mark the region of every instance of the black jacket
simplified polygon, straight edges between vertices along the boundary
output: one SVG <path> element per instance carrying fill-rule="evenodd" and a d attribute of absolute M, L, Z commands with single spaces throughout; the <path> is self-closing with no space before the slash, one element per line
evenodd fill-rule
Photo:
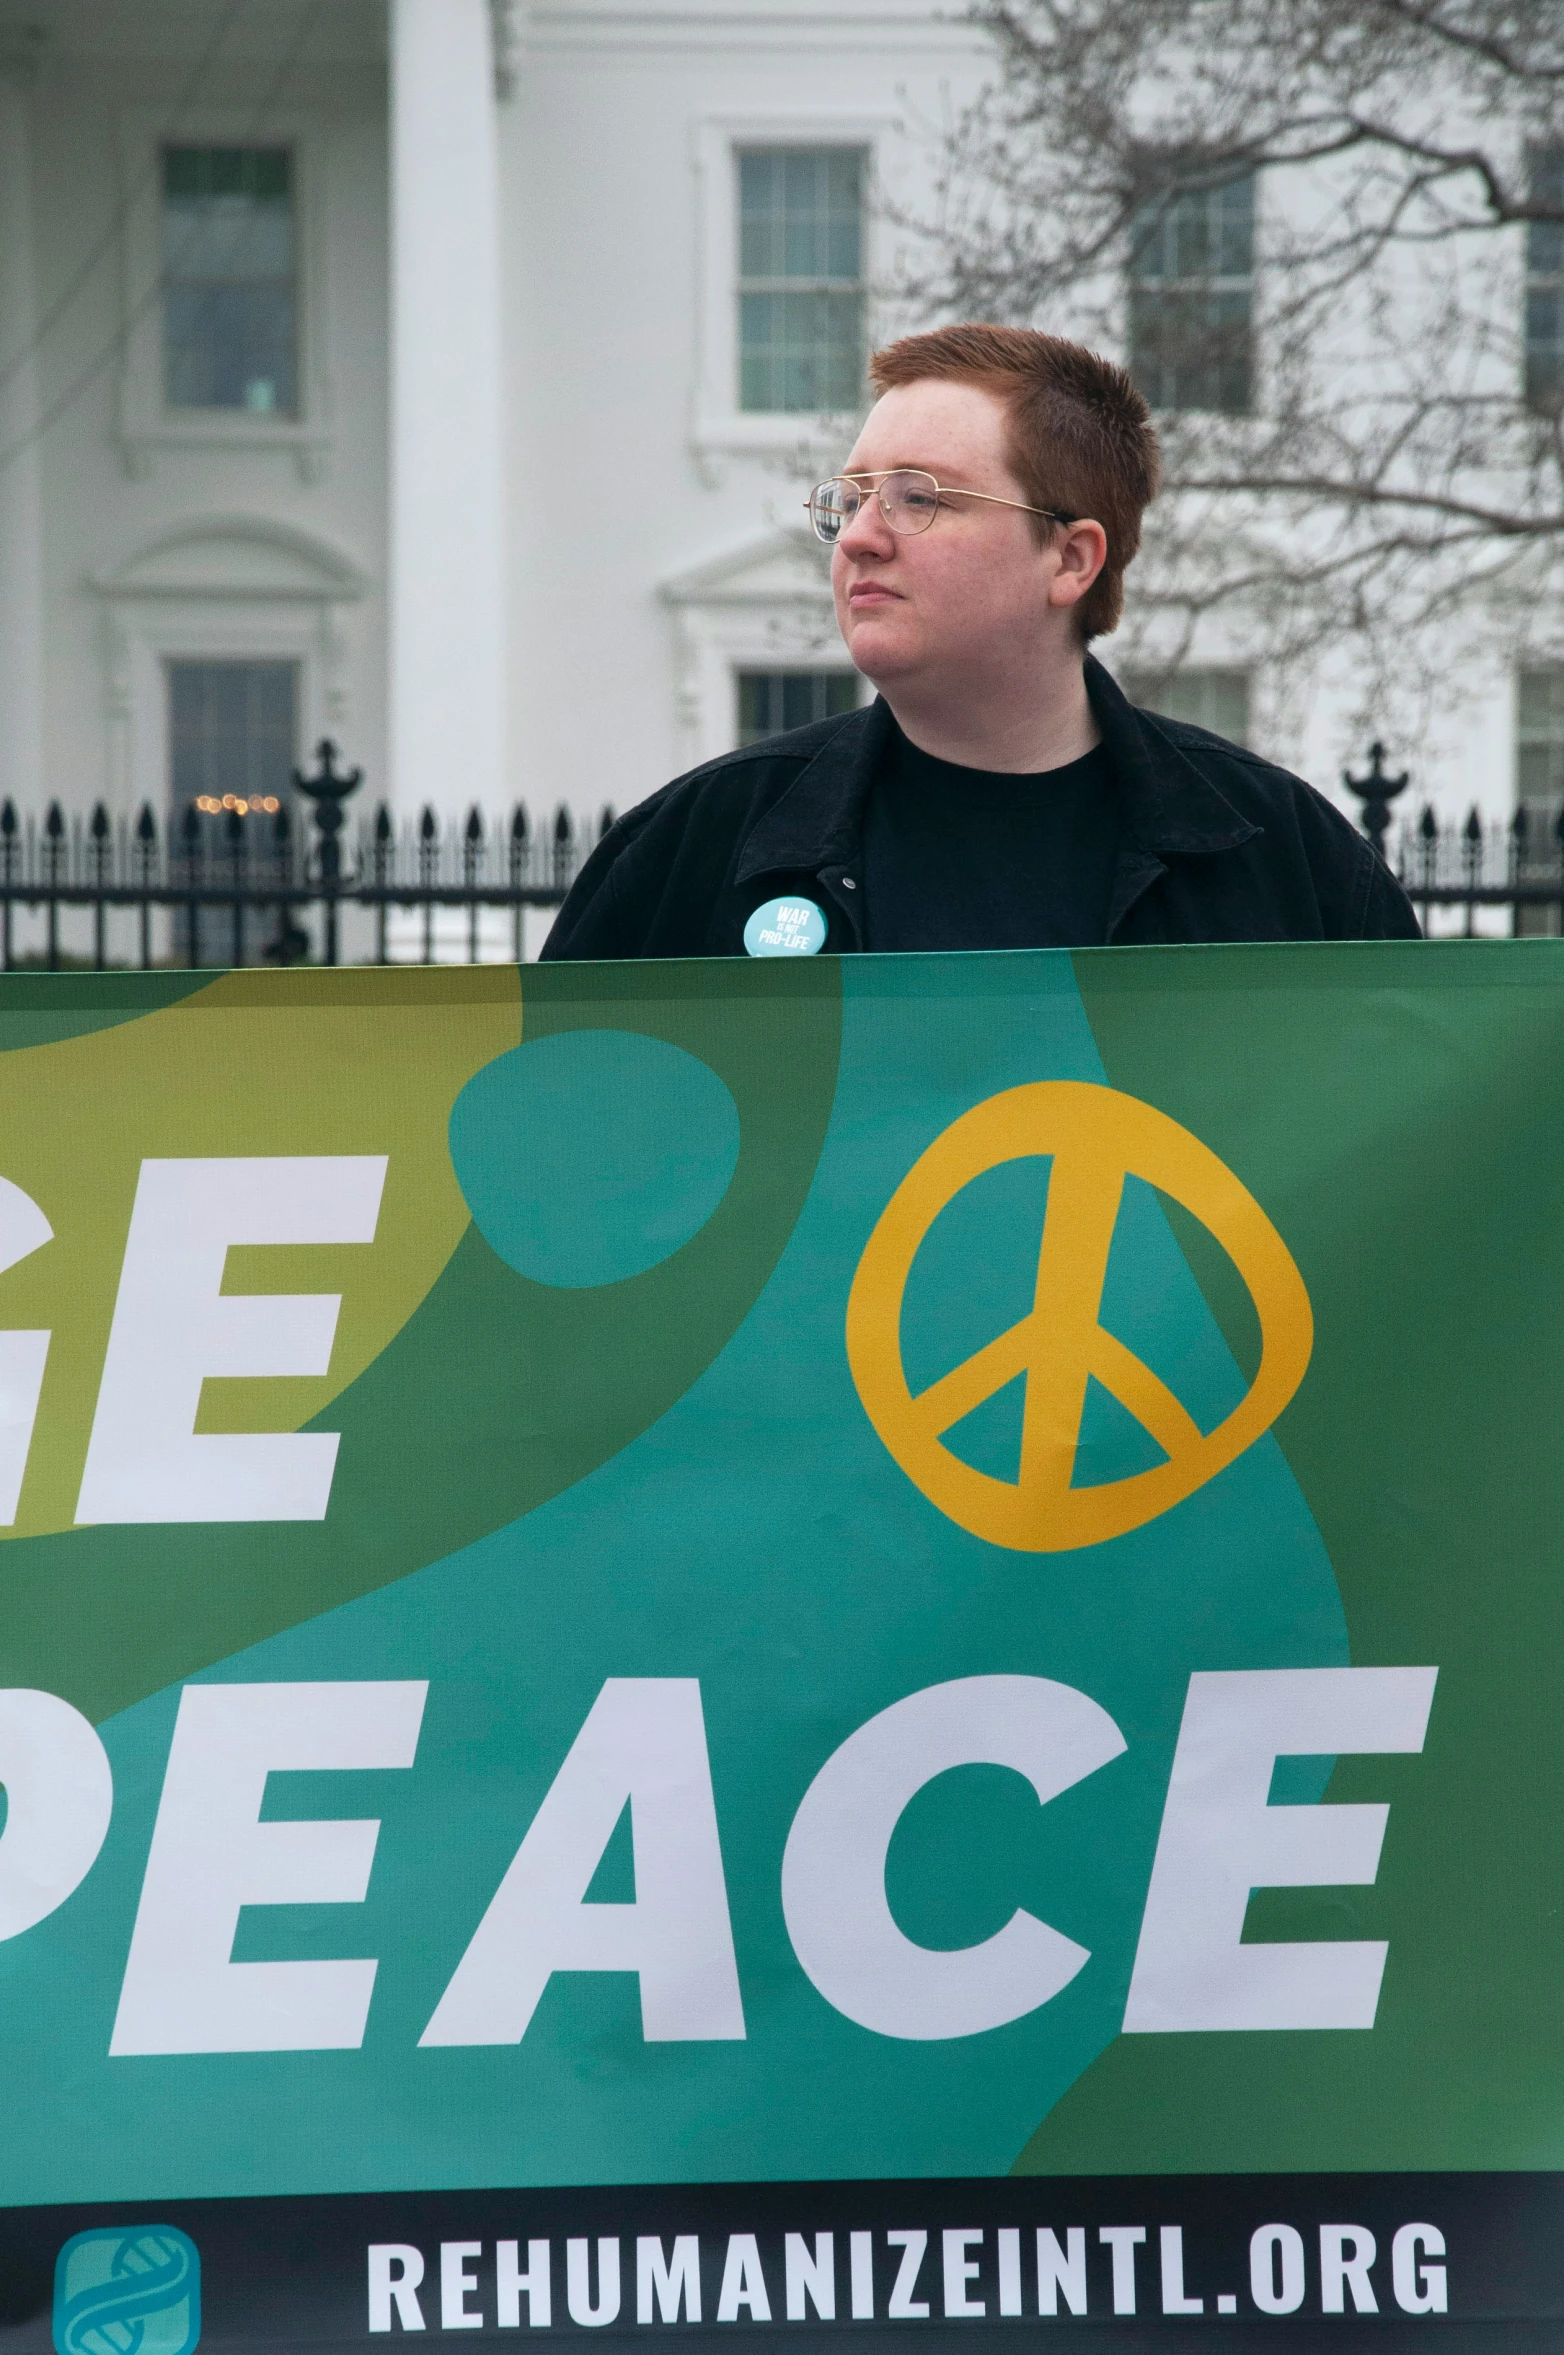
<path fill-rule="evenodd" d="M 590 857 L 561 910 L 542 953 L 545 958 L 599 959 L 741 955 L 747 917 L 770 898 L 793 895 L 814 899 L 827 919 L 826 951 L 862 949 L 862 817 L 891 723 L 885 704 L 799 728 L 704 765 L 662 788 L 616 823 Z M 1304 781 L 1207 731 L 1135 709 L 1100 663 L 1087 658 L 1086 685 L 1118 788 L 1121 832 L 1106 935 L 1112 944 L 1418 937 L 1412 904 L 1362 835 Z"/>

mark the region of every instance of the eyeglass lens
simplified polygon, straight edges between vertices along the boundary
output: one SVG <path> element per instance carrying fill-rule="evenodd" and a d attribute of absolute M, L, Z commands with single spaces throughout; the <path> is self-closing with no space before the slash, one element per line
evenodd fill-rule
<path fill-rule="evenodd" d="M 938 508 L 938 486 L 935 477 L 920 471 L 904 470 L 888 475 L 872 490 L 851 478 L 839 478 L 818 486 L 812 497 L 811 511 L 817 536 L 829 545 L 855 519 L 866 496 L 875 496 L 889 528 L 896 534 L 918 533 L 930 528 Z"/>

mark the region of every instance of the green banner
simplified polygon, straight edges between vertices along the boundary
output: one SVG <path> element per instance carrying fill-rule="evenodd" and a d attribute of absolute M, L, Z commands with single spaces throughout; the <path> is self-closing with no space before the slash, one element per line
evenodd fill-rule
<path fill-rule="evenodd" d="M 1564 943 L 1540 941 L 218 976 L 6 977 L 0 992 L 0 2072 L 0 2205 L 20 2212 L 441 2193 L 579 2194 L 606 2250 L 598 2187 L 748 2186 L 782 2233 L 772 2186 L 839 2185 L 841 2316 L 852 2224 L 883 2271 L 900 2212 L 874 2220 L 874 2186 L 1007 2178 L 993 2214 L 943 2214 L 945 2315 L 1564 2313 L 1564 2274 L 1525 2291 L 1406 2178 L 1448 2176 L 1477 2215 L 1487 2177 L 1544 2192 L 1564 2145 L 1560 2015 L 1564 1627 Z M 147 2355 L 191 2347 L 188 2215 L 148 2257 L 42 2225 L 63 2355 L 127 2354 L 81 2321 L 148 2268 L 170 2286 Z M 1398 2178 L 1372 2230 L 1326 2191 L 1259 2197 L 1234 2281 L 1198 2281 L 1173 2178 Z M 1057 2185 L 1158 2178 L 1137 2242 L 1081 2190 L 1085 2285 Z M 408 2251 L 377 2276 L 343 2334 L 418 2327 Z M 760 2237 L 760 2293 L 725 2319 L 781 2317 L 783 2256 Z M 446 2328 L 516 2321 L 503 2267 Z M 930 2294 L 892 2269 L 861 2319 L 900 2321 Z M 722 2214 L 705 2319 L 744 2272 Z M 491 2218 L 476 2266 L 517 2247 Z"/>

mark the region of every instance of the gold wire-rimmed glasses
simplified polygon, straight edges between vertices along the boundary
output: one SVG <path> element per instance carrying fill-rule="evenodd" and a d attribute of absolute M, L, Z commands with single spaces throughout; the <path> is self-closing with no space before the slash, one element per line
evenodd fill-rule
<path fill-rule="evenodd" d="M 817 485 L 805 503 L 817 538 L 833 546 L 844 528 L 855 519 L 865 499 L 872 495 L 889 529 L 897 535 L 917 534 L 930 529 L 943 498 L 970 498 L 1009 507 L 1067 525 L 1079 519 L 1074 516 L 989 494 L 943 486 L 927 471 L 906 468 L 875 473 L 840 476 Z"/>

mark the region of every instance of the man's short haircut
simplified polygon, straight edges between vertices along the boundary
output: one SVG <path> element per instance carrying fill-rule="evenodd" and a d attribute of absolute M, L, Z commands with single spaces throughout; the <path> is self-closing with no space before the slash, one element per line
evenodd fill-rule
<path fill-rule="evenodd" d="M 877 394 L 929 379 L 967 381 L 999 395 L 1009 407 L 1011 469 L 1033 505 L 1100 522 L 1107 537 L 1104 569 L 1075 610 L 1084 640 L 1115 630 L 1123 611 L 1123 573 L 1139 547 L 1142 514 L 1160 484 L 1160 452 L 1147 403 L 1124 369 L 1075 343 L 1034 330 L 969 322 L 902 338 L 872 355 L 868 375 Z M 1038 517 L 1033 526 L 1044 545 L 1058 528 Z"/>

